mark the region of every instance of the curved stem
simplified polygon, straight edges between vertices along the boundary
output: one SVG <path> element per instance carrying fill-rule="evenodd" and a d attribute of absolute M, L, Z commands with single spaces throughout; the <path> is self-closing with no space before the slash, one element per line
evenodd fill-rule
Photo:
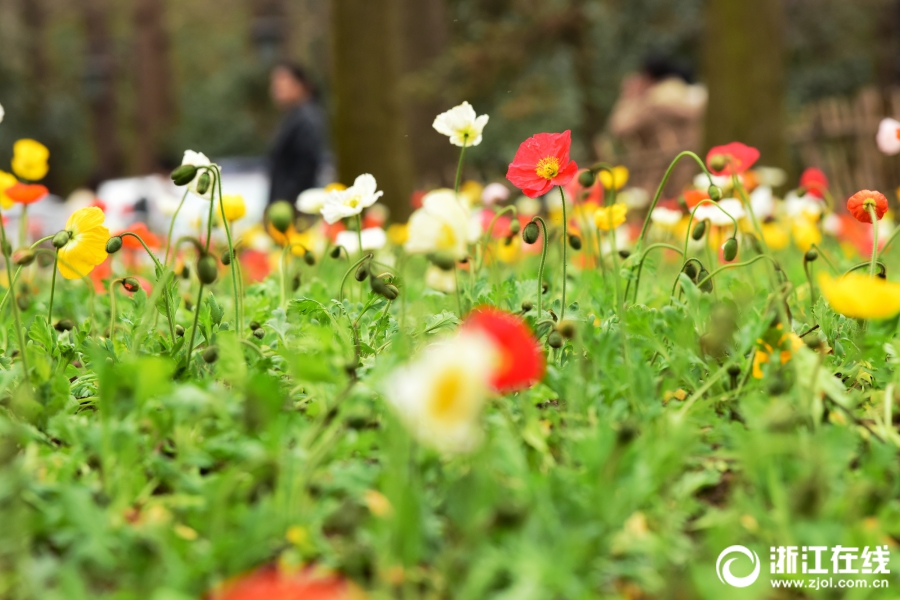
<path fill-rule="evenodd" d="M 160 262 L 140 236 L 132 232 L 123 232 L 120 237 L 130 236 L 138 240 L 155 264 L 159 272 L 157 285 L 164 284 L 161 280 L 163 272 L 165 269 Z M 174 344 L 176 338 L 174 326 L 174 318 L 172 311 L 168 290 L 163 289 L 166 313 L 166 317 L 168 322 L 172 343 Z"/>
<path fill-rule="evenodd" d="M 361 258 L 348 268 L 343 277 L 341 281 L 339 298 L 342 303 L 344 299 L 343 291 L 345 283 L 347 278 L 353 270 L 365 261 L 365 260 L 373 258 L 373 254 L 369 253 Z"/>
<path fill-rule="evenodd" d="M 231 261 L 230 261 L 234 299 L 235 325 L 239 335 L 243 331 L 242 312 L 242 299 L 238 289 L 238 268 L 237 264 L 238 258 L 235 253 L 230 227 L 225 211 L 224 205 L 222 200 L 223 196 L 221 180 L 222 182 L 221 172 L 217 164 L 213 166 L 216 173 L 216 183 L 218 188 L 218 192 L 220 211 L 224 229 L 225 229 Z"/>
<path fill-rule="evenodd" d="M 870 267 L 870 261 L 866 261 L 857 264 L 851 267 L 844 272 L 842 276 L 863 268 Z M 886 273 L 886 267 L 882 261 L 876 261 L 876 265 L 880 268 L 881 273 Z"/>
<path fill-rule="evenodd" d="M 697 203 L 692 210 L 689 217 L 689 221 L 687 227 L 687 232 L 685 238 L 683 256 L 687 256 L 690 237 L 692 233 L 691 228 L 696 210 L 703 204 L 711 204 L 720 210 L 724 214 L 731 219 L 734 225 L 734 235 L 736 235 L 738 230 L 738 225 L 737 220 L 717 203 L 709 199 L 704 199 Z"/>
<path fill-rule="evenodd" d="M 194 342 L 198 326 L 199 314 L 201 310 L 204 287 L 204 283 L 201 280 L 199 288 L 196 305 L 194 308 L 194 317 L 191 335 L 186 357 L 186 366 L 190 365 Z M 207 234 L 205 251 L 208 253 L 211 241 L 211 235 L 214 204 L 211 198 L 207 227 Z"/>
<path fill-rule="evenodd" d="M 813 243 L 810 247 L 811 249 L 815 249 L 819 255 L 823 257 L 829 266 L 832 272 L 836 274 L 838 270 L 832 261 L 823 250 L 817 244 Z"/>
<path fill-rule="evenodd" d="M 48 323 L 52 325 L 52 314 L 56 283 L 56 275 L 58 263 L 58 255 L 59 249 L 57 248 L 54 253 L 54 261 L 51 278 L 51 285 L 48 312 Z"/>
<path fill-rule="evenodd" d="M 638 245 L 642 243 L 650 223 L 650 215 L 657 204 L 673 169 L 680 160 L 685 157 L 689 157 L 695 160 L 707 176 L 711 186 L 714 185 L 711 174 L 708 170 L 705 164 L 694 152 L 688 151 L 683 151 L 675 157 L 666 171 L 650 206 L 641 231 L 637 241 Z"/>
<path fill-rule="evenodd" d="M 702 280 L 698 282 L 697 287 L 700 287 L 712 279 L 717 274 L 725 270 L 747 266 L 756 262 L 762 259 L 766 259 L 772 262 L 773 265 L 777 268 L 778 266 L 776 261 L 767 255 L 761 254 L 745 262 L 722 265 L 713 271 L 706 277 Z"/>
<path fill-rule="evenodd" d="M 635 281 L 635 287 L 634 302 L 637 303 L 640 282 L 644 261 L 651 250 L 658 248 L 665 248 L 676 252 L 683 257 L 684 255 L 682 250 L 670 244 L 664 243 L 654 243 L 646 248 L 641 255 L 638 264 L 638 269 Z M 630 285 L 630 280 L 626 286 L 625 295 L 625 300 L 627 301 Z"/>
<path fill-rule="evenodd" d="M 873 229 L 873 247 L 871 256 L 870 273 L 870 277 L 875 277 L 875 272 L 876 264 L 878 256 L 878 236 L 879 230 L 877 217 L 875 213 L 874 206 L 870 205 L 866 207 Z"/>
<path fill-rule="evenodd" d="M 561 186 L 558 186 L 562 202 L 563 224 L 562 241 L 562 298 L 560 322 L 564 320 L 566 305 L 567 270 L 567 252 L 568 242 L 566 200 L 564 192 Z"/>
<path fill-rule="evenodd" d="M 186 189 L 178 206 L 172 217 L 169 228 L 167 238 L 165 259 L 165 263 L 168 264 L 169 252 L 170 254 L 171 240 L 175 223 L 179 213 L 183 206 L 190 189 Z"/>
<path fill-rule="evenodd" d="M 538 273 L 537 291 L 538 309 L 538 318 L 540 318 L 542 314 L 543 279 L 543 273 L 547 255 L 548 245 L 548 240 L 547 227 L 545 221 L 539 215 L 532 218 L 532 222 L 539 222 L 542 228 L 542 249 L 541 260 Z"/>

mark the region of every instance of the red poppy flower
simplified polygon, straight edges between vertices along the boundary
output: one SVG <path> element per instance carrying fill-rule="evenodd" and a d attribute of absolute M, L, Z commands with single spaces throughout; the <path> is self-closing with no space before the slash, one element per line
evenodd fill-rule
<path fill-rule="evenodd" d="M 39 184 L 28 184 L 18 183 L 5 190 L 6 196 L 15 202 L 25 205 L 37 202 L 49 194 L 48 188 Z"/>
<path fill-rule="evenodd" d="M 317 573 L 310 566 L 295 573 L 284 572 L 273 566 L 268 566 L 227 582 L 208 596 L 208 600 L 349 600 L 354 597 L 360 597 L 355 594 L 351 585 L 339 576 Z"/>
<path fill-rule="evenodd" d="M 239 253 L 239 257 L 244 275 L 249 281 L 256 282 L 260 282 L 266 279 L 271 270 L 268 254 L 259 250 L 248 249 Z"/>
<path fill-rule="evenodd" d="M 121 235 L 122 233 L 129 232 L 137 235 L 141 237 L 148 247 L 153 248 L 159 248 L 161 244 L 159 238 L 152 232 L 148 228 L 146 224 L 142 222 L 138 222 L 133 224 L 127 229 L 117 233 L 116 235 Z M 138 240 L 131 236 L 122 237 L 123 247 L 134 250 L 139 250 L 143 248 Z"/>
<path fill-rule="evenodd" d="M 706 164 L 710 171 L 716 175 L 730 175 L 743 173 L 757 161 L 760 155 L 757 149 L 738 142 L 733 142 L 728 144 L 711 148 L 707 155 Z"/>
<path fill-rule="evenodd" d="M 466 318 L 461 327 L 462 331 L 473 331 L 482 333 L 495 343 L 501 358 L 492 375 L 491 385 L 499 393 L 507 393 L 528 388 L 540 380 L 544 372 L 544 357 L 539 344 L 521 318 L 513 314 L 491 307 L 484 307 L 473 310 Z"/>
<path fill-rule="evenodd" d="M 582 186 L 577 176 L 564 186 L 564 190 L 568 198 L 575 204 L 590 203 L 602 205 L 604 200 L 604 187 L 597 182 L 589 188 Z M 587 171 L 587 169 L 581 169 L 575 174 L 578 175 Z"/>
<path fill-rule="evenodd" d="M 877 221 L 881 219 L 888 209 L 888 202 L 886 197 L 878 191 L 862 190 L 853 195 L 847 202 L 847 210 L 859 221 L 865 223 L 871 223 L 872 221 L 868 211 L 869 206 L 874 209 Z"/>
<path fill-rule="evenodd" d="M 810 194 L 820 198 L 824 197 L 824 192 L 829 188 L 829 182 L 827 176 L 819 168 L 809 167 L 802 174 L 799 182 L 802 187 Z"/>
<path fill-rule="evenodd" d="M 707 191 L 699 190 L 686 190 L 682 195 L 683 198 L 688 209 L 692 209 L 703 200 L 710 199 L 710 197 Z"/>
<path fill-rule="evenodd" d="M 524 141 L 520 146 L 507 172 L 507 179 L 528 196 L 534 198 L 544 195 L 554 186 L 564 186 L 572 180 L 578 169 L 577 164 L 570 160 L 571 132 L 568 130 L 560 134 L 554 133 L 540 133 Z"/>

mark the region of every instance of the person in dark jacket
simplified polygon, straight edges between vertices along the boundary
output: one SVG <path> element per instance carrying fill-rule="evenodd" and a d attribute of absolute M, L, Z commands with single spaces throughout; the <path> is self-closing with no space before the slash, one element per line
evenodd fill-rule
<path fill-rule="evenodd" d="M 320 179 L 328 161 L 327 140 L 327 123 L 324 111 L 316 102 L 313 85 L 301 67 L 288 64 L 283 64 L 274 68 L 271 74 L 270 89 L 273 101 L 285 114 L 272 141 L 269 156 L 270 185 L 269 204 L 278 200 L 286 200 L 293 204 L 301 192 L 320 185 Z"/>

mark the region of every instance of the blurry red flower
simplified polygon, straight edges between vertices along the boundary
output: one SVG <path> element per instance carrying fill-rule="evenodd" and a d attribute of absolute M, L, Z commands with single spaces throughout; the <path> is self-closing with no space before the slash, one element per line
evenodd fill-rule
<path fill-rule="evenodd" d="M 725 145 L 713 147 L 707 154 L 706 163 L 710 171 L 716 175 L 730 175 L 743 173 L 757 161 L 760 155 L 757 149 L 738 142 L 733 142 Z"/>
<path fill-rule="evenodd" d="M 145 223 L 138 222 L 133 224 L 127 229 L 117 233 L 114 235 L 121 235 L 122 233 L 129 232 L 137 235 L 141 237 L 148 247 L 153 248 L 159 248 L 161 245 L 159 238 L 154 233 L 150 231 Z M 131 236 L 122 237 L 123 247 L 134 250 L 139 250 L 143 247 L 138 240 Z"/>
<path fill-rule="evenodd" d="M 253 282 L 260 282 L 266 279 L 271 271 L 268 254 L 258 250 L 249 249 L 241 252 L 238 256 L 244 273 L 246 278 Z"/>
<path fill-rule="evenodd" d="M 682 197 L 687 205 L 688 209 L 692 209 L 703 200 L 711 198 L 710 197 L 707 191 L 699 190 L 688 190 L 682 193 Z"/>
<path fill-rule="evenodd" d="M 803 172 L 800 178 L 800 186 L 804 188 L 810 194 L 820 198 L 824 198 L 824 192 L 829 188 L 829 182 L 827 176 L 819 168 L 810 167 Z"/>
<path fill-rule="evenodd" d="M 25 205 L 37 202 L 49 194 L 48 188 L 39 184 L 28 184 L 18 183 L 5 190 L 5 195 L 14 202 Z"/>
<path fill-rule="evenodd" d="M 425 190 L 416 190 L 412 192 L 410 199 L 410 203 L 413 209 L 417 209 L 422 207 L 423 203 L 423 199 L 428 192 Z"/>
<path fill-rule="evenodd" d="M 847 210 L 859 221 L 865 223 L 871 223 L 872 221 L 867 209 L 871 206 L 874 209 L 877 221 L 881 219 L 888 209 L 888 202 L 886 197 L 878 191 L 862 190 L 850 197 L 847 202 Z"/>
<path fill-rule="evenodd" d="M 593 203 L 599 205 L 603 205 L 604 195 L 604 187 L 597 181 L 589 188 L 582 187 L 578 176 L 575 176 L 569 183 L 564 186 L 564 190 L 568 198 L 575 204 L 588 203 Z M 587 171 L 587 169 L 581 169 L 575 174 L 578 175 Z"/>
<path fill-rule="evenodd" d="M 507 172 L 507 179 L 528 196 L 534 198 L 544 195 L 554 186 L 564 186 L 572 180 L 578 169 L 577 164 L 570 160 L 571 132 L 568 130 L 560 134 L 554 133 L 540 133 L 524 141 L 520 146 Z"/>
<path fill-rule="evenodd" d="M 482 333 L 495 343 L 500 356 L 499 362 L 492 375 L 491 384 L 498 393 L 507 393 L 528 388 L 540 380 L 544 372 L 544 356 L 538 342 L 521 318 L 513 314 L 491 307 L 482 307 L 476 309 L 467 316 L 461 327 L 462 331 L 473 331 Z"/>
<path fill-rule="evenodd" d="M 283 571 L 274 566 L 267 566 L 227 582 L 209 595 L 208 600 L 348 600 L 365 597 L 359 591 L 338 576 L 318 573 L 309 567 L 293 573 Z"/>

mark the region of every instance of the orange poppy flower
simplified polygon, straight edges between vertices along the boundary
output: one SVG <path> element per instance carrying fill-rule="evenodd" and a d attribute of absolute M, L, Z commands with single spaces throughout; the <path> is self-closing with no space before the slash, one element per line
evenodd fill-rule
<path fill-rule="evenodd" d="M 872 221 L 868 209 L 870 207 L 874 209 L 877 221 L 881 219 L 888 209 L 888 202 L 886 197 L 878 191 L 862 190 L 853 195 L 847 202 L 847 210 L 859 221 L 865 223 L 871 223 Z"/>
<path fill-rule="evenodd" d="M 5 195 L 14 202 L 25 205 L 31 204 L 40 200 L 49 194 L 48 188 L 39 184 L 28 184 L 18 183 L 5 190 Z"/>
<path fill-rule="evenodd" d="M 153 248 L 159 248 L 161 245 L 160 240 L 154 233 L 150 231 L 146 224 L 142 222 L 138 222 L 133 224 L 128 228 L 117 233 L 116 236 L 128 232 L 132 233 L 141 237 L 148 247 Z M 125 236 L 122 240 L 124 248 L 135 250 L 140 250 L 143 248 L 138 240 L 131 236 Z"/>

